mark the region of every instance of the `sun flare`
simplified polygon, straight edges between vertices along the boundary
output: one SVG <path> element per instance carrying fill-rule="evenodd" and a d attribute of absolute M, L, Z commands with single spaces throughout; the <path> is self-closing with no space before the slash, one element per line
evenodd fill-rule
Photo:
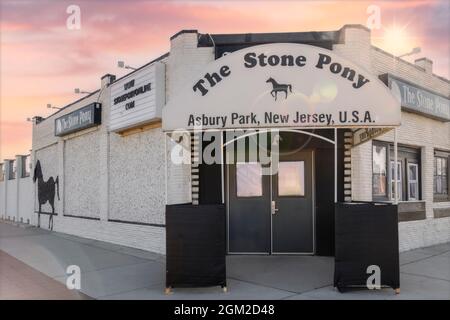
<path fill-rule="evenodd" d="M 406 26 L 399 26 L 394 24 L 394 25 L 387 27 L 383 28 L 383 33 L 379 40 L 379 45 L 385 50 L 397 56 L 409 52 L 413 48 L 415 43 L 414 38 L 411 34 L 406 31 Z"/>

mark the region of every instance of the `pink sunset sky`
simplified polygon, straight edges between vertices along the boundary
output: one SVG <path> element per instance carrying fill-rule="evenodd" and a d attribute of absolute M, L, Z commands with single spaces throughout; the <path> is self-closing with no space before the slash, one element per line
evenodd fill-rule
<path fill-rule="evenodd" d="M 18 154 L 28 154 L 31 147 L 31 123 L 25 119 L 37 115 L 45 117 L 53 112 L 45 107 L 47 103 L 57 106 L 63 106 L 81 97 L 73 93 L 75 87 L 91 92 L 99 88 L 101 76 L 107 73 L 122 75 L 127 71 L 116 68 L 117 60 L 125 60 L 128 65 L 140 66 L 169 50 L 169 37 L 183 29 L 196 29 L 204 33 L 247 33 L 270 32 L 321 31 L 337 30 L 345 24 L 367 24 L 369 5 L 378 5 L 381 10 L 381 28 L 372 30 L 372 42 L 383 49 L 397 55 L 408 52 L 414 47 L 421 46 L 421 54 L 405 58 L 409 61 L 425 56 L 434 61 L 434 74 L 449 78 L 449 29 L 450 14 L 449 1 L 426 0 L 418 1 L 206 1 L 78 0 L 65 1 L 53 0 L 0 0 L 0 79 L 1 83 L 0 130 L 0 161 L 11 158 Z M 66 28 L 67 7 L 74 4 L 81 8 L 81 30 L 70 30 Z"/>

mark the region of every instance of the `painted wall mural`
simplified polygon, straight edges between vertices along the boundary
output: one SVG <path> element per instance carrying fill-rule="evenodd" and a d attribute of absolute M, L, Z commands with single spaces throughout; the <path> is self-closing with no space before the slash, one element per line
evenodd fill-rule
<path fill-rule="evenodd" d="M 55 180 L 53 177 L 49 177 L 47 181 L 44 180 L 43 174 L 40 162 L 41 161 L 37 160 L 34 171 L 33 180 L 34 184 L 37 180 L 37 194 L 39 207 L 38 212 L 38 227 L 40 227 L 40 220 L 42 212 L 42 205 L 48 202 L 50 204 L 52 211 L 49 215 L 49 223 L 48 228 L 53 231 L 53 217 L 55 214 L 55 194 L 57 195 L 58 201 L 60 200 L 59 191 L 59 178 L 57 175 Z"/>

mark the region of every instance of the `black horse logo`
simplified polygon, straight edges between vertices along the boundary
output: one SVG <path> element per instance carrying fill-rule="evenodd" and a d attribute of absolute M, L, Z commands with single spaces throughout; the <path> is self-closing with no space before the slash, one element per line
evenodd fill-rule
<path fill-rule="evenodd" d="M 272 85 L 272 89 L 271 94 L 274 98 L 276 102 L 277 98 L 278 91 L 279 92 L 284 92 L 285 94 L 285 99 L 287 98 L 288 94 L 288 88 L 290 93 L 292 93 L 292 85 L 290 84 L 281 84 L 277 83 L 274 79 L 270 77 L 266 82 L 267 83 L 271 83 Z"/>
<path fill-rule="evenodd" d="M 48 201 L 52 209 L 49 219 L 49 229 L 53 231 L 53 216 L 55 213 L 55 208 L 54 204 L 55 196 L 55 188 L 57 193 L 58 201 L 60 200 L 59 193 L 59 179 L 57 175 L 56 180 L 51 176 L 47 181 L 44 181 L 41 166 L 39 159 L 36 163 L 34 171 L 33 182 L 38 181 L 38 200 L 39 204 L 38 219 L 38 227 L 40 227 L 40 216 L 42 212 L 40 207 Z"/>

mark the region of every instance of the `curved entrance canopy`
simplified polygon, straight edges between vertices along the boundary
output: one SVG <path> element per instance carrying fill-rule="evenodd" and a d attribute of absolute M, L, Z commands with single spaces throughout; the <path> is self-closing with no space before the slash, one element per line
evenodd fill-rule
<path fill-rule="evenodd" d="M 227 55 L 206 65 L 201 73 L 188 82 L 184 88 L 172 98 L 163 109 L 162 122 L 163 130 L 168 131 L 183 129 L 215 129 L 293 127 L 297 128 L 316 127 L 392 127 L 400 125 L 401 117 L 400 103 L 389 90 L 375 75 L 326 49 L 302 44 L 268 44 L 246 48 Z"/>

